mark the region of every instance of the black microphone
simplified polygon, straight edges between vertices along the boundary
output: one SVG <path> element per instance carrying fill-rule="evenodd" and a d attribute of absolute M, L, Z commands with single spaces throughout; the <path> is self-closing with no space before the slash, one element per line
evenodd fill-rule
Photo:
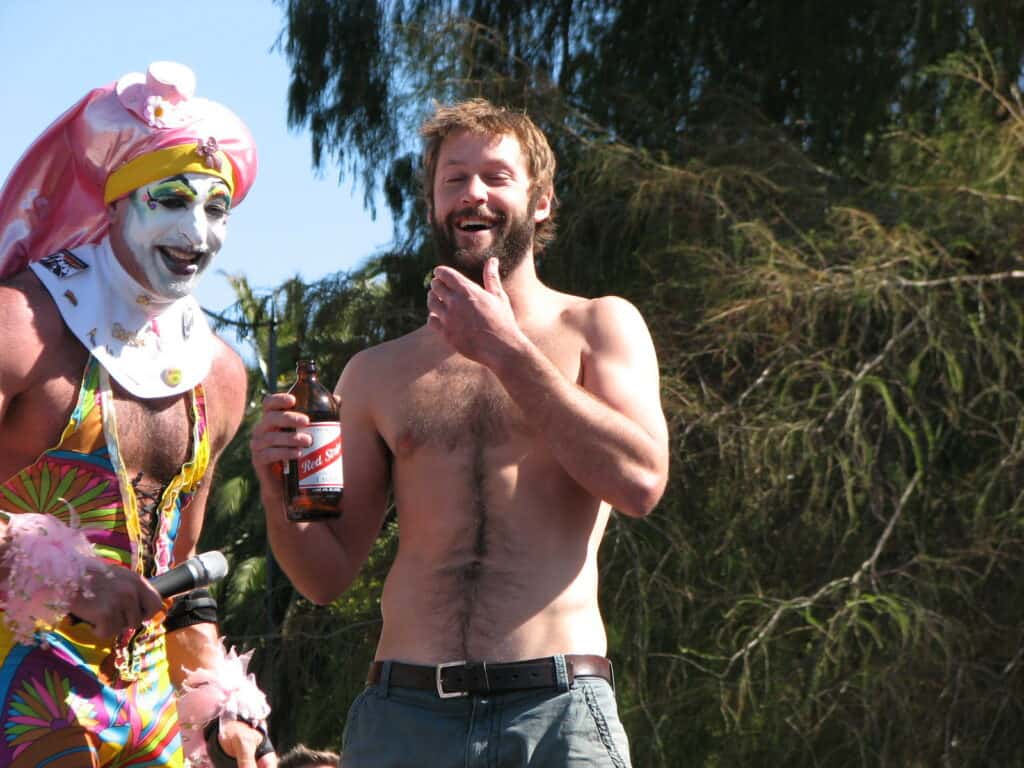
<path fill-rule="evenodd" d="M 193 557 L 162 574 L 152 577 L 148 581 L 163 598 L 169 598 L 210 584 L 224 578 L 228 571 L 228 564 L 223 554 L 219 551 L 213 550 Z"/>

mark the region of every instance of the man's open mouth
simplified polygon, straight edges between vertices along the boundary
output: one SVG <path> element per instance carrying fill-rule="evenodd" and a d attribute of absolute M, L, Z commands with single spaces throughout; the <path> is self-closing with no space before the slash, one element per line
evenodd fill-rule
<path fill-rule="evenodd" d="M 496 220 L 473 217 L 457 220 L 456 225 L 457 229 L 464 232 L 478 232 L 490 230 L 497 224 Z"/>
<path fill-rule="evenodd" d="M 203 256 L 203 252 L 190 249 L 183 249 L 167 246 L 158 246 L 157 249 L 169 271 L 176 274 L 184 276 L 195 274 L 199 268 L 199 263 Z"/>

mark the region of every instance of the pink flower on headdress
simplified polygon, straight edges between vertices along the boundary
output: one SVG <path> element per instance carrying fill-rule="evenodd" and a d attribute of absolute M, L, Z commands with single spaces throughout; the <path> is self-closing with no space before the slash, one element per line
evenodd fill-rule
<path fill-rule="evenodd" d="M 145 115 L 146 122 L 152 127 L 159 128 L 164 128 L 168 127 L 168 119 L 173 108 L 172 104 L 161 97 L 157 95 L 152 95 L 146 98 Z"/>
<path fill-rule="evenodd" d="M 201 139 L 197 141 L 197 145 L 196 152 L 202 157 L 203 161 L 206 166 L 218 171 L 222 168 L 222 160 L 218 155 L 219 147 L 215 138 L 209 137 L 204 144 Z"/>

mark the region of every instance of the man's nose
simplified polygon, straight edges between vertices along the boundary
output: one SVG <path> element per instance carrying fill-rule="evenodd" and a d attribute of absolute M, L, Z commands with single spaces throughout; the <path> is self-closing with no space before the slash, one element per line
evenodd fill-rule
<path fill-rule="evenodd" d="M 184 217 L 179 229 L 181 233 L 191 246 L 196 247 L 206 247 L 209 228 L 204 209 L 202 207 L 198 207 L 189 213 L 191 214 Z"/>
<path fill-rule="evenodd" d="M 487 201 L 487 188 L 482 179 L 477 175 L 473 175 L 468 178 L 463 191 L 463 198 L 462 202 L 475 208 Z"/>

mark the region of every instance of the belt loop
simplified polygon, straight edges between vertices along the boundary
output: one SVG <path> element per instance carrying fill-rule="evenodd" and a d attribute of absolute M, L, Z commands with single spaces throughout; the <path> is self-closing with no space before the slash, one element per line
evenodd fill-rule
<path fill-rule="evenodd" d="M 380 679 L 378 684 L 383 697 L 387 698 L 389 694 L 390 684 L 390 680 L 392 669 L 392 661 L 388 660 L 383 662 L 381 672 Z"/>
<path fill-rule="evenodd" d="M 563 692 L 570 690 L 570 682 L 567 667 L 566 659 L 564 654 L 555 654 L 552 658 L 554 664 L 555 674 L 555 684 L 558 691 Z"/>

